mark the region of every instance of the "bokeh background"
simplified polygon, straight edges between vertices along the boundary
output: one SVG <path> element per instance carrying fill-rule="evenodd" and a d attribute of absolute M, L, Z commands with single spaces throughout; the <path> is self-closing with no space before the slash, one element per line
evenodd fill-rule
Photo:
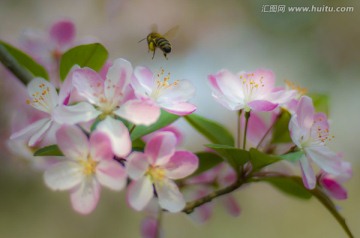
<path fill-rule="evenodd" d="M 0 0 L 0 38 L 16 44 L 22 31 L 28 28 L 46 31 L 53 22 L 63 18 L 73 20 L 77 28 L 77 39 L 90 36 L 96 38 L 109 49 L 111 59 L 122 57 L 128 59 L 134 65 L 145 65 L 156 71 L 161 67 L 172 73 L 172 78 L 189 79 L 198 90 L 193 102 L 198 105 L 198 113 L 223 123 L 232 131 L 235 127 L 235 114 L 218 105 L 211 97 L 207 82 L 207 75 L 225 67 L 234 72 L 244 70 L 249 71 L 259 68 L 270 68 L 276 73 L 278 85 L 283 85 L 283 80 L 290 80 L 315 92 L 327 93 L 331 99 L 330 115 L 332 123 L 332 133 L 336 137 L 330 146 L 336 151 L 343 151 L 346 159 L 353 164 L 354 177 L 346 185 L 349 192 L 349 200 L 337 202 L 355 236 L 360 236 L 360 163 L 359 159 L 360 111 L 360 6 L 359 1 L 293 1 L 257 0 L 251 1 L 229 0 L 224 1 L 216 0 L 75 0 L 52 1 L 44 0 Z M 115 193 L 104 189 L 98 207 L 91 215 L 81 216 L 72 211 L 67 192 L 53 192 L 44 185 L 41 173 L 33 170 L 26 161 L 9 155 L 5 145 L 9 130 L 9 118 L 12 111 L 7 106 L 16 91 L 11 91 L 3 81 L 8 79 L 2 75 L 0 82 L 1 106 L 0 197 L 0 237 L 12 238 L 31 237 L 41 238 L 74 237 L 140 237 L 139 224 L 143 215 L 133 211 L 126 206 L 124 193 Z M 216 206 L 212 219 L 204 225 L 196 225 L 183 214 L 176 215 L 166 214 L 164 221 L 164 237 L 335 237 L 346 237 L 345 233 L 325 208 L 316 200 L 305 201 L 285 196 L 266 184 L 256 184 L 235 193 L 243 211 L 238 218 L 231 217 L 222 210 L 220 206 Z M 173 42 L 173 51 L 166 61 L 159 51 L 152 61 L 145 42 L 137 43 L 148 34 L 152 23 L 157 23 L 161 34 L 177 24 L 181 27 L 178 36 Z M 354 12 L 340 13 L 261 13 L 262 6 L 272 4 L 291 6 L 354 6 Z M 196 134 L 184 121 L 177 124 L 185 130 L 188 137 L 183 147 L 195 151 L 200 150 L 207 140 Z"/>

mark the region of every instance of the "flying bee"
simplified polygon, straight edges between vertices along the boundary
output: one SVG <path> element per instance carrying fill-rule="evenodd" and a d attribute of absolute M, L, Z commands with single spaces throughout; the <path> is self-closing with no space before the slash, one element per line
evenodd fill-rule
<path fill-rule="evenodd" d="M 180 26 L 176 26 L 172 28 L 164 34 L 162 35 L 157 32 L 157 25 L 153 24 L 155 25 L 152 25 L 152 29 L 151 33 L 147 35 L 147 37 L 139 41 L 139 43 L 146 39 L 148 44 L 148 51 L 154 52 L 153 53 L 152 59 L 154 58 L 155 54 L 156 48 L 158 48 L 163 51 L 164 57 L 168 60 L 167 56 L 171 51 L 171 45 L 168 39 L 174 38 Z"/>

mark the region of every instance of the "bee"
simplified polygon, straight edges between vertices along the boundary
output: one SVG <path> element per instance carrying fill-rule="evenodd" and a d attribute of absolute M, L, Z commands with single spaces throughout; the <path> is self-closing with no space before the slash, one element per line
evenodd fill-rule
<path fill-rule="evenodd" d="M 146 39 L 148 44 L 148 52 L 153 52 L 152 60 L 153 59 L 154 59 L 156 48 L 158 48 L 162 51 L 165 58 L 168 59 L 167 56 L 171 51 L 171 45 L 168 39 L 169 39 L 173 38 L 176 34 L 180 26 L 176 26 L 172 28 L 164 34 L 162 35 L 157 32 L 157 25 L 153 24 L 155 25 L 152 25 L 152 29 L 151 33 L 147 35 L 147 37 L 139 41 L 139 43 Z"/>

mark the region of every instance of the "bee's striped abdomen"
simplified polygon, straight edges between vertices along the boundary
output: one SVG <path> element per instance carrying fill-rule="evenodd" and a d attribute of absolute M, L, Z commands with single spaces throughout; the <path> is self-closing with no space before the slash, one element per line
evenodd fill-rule
<path fill-rule="evenodd" d="M 156 46 L 157 46 L 165 53 L 170 53 L 171 51 L 171 45 L 168 40 L 162 37 L 158 37 L 160 38 L 156 38 L 155 41 Z"/>

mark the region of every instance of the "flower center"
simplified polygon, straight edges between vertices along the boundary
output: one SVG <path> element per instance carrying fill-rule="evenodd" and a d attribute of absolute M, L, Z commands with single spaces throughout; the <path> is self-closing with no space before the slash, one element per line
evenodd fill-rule
<path fill-rule="evenodd" d="M 258 89 L 264 87 L 265 85 L 263 78 L 265 78 L 262 76 L 258 79 L 254 78 L 255 74 L 253 73 L 247 73 L 249 74 L 240 75 L 240 79 L 242 80 L 243 87 L 245 99 L 245 102 L 247 102 L 251 101 L 252 95 L 255 94 Z"/>
<path fill-rule="evenodd" d="M 44 109 L 48 112 L 50 113 L 52 109 L 52 106 L 48 103 L 51 102 L 50 93 L 50 88 L 44 84 L 43 83 L 38 85 L 38 90 L 30 96 L 32 96 L 32 99 L 27 99 L 26 102 L 27 104 L 32 106 L 36 108 L 40 108 L 39 107 Z"/>
<path fill-rule="evenodd" d="M 99 162 L 95 161 L 89 156 L 87 159 L 88 160 L 81 160 L 80 162 L 83 167 L 83 174 L 88 176 L 91 175 L 95 174 L 96 167 L 98 163 Z"/>
<path fill-rule="evenodd" d="M 328 142 L 333 140 L 332 139 L 335 137 L 332 135 L 330 135 L 328 126 L 326 122 L 324 122 L 324 118 L 320 117 L 314 120 L 314 123 L 311 129 L 311 136 L 314 141 L 317 144 L 324 145 Z"/>
<path fill-rule="evenodd" d="M 150 166 L 147 171 L 146 174 L 149 175 L 152 182 L 158 181 L 162 181 L 165 176 L 165 170 L 163 168 Z"/>
<path fill-rule="evenodd" d="M 162 94 L 162 92 L 178 85 L 179 80 L 174 81 L 173 83 L 169 83 L 170 77 L 170 73 L 167 74 L 167 76 L 164 76 L 164 71 L 165 70 L 161 69 L 160 73 L 157 74 L 157 76 L 155 88 L 152 92 L 150 96 L 151 98 L 156 99 Z"/>

